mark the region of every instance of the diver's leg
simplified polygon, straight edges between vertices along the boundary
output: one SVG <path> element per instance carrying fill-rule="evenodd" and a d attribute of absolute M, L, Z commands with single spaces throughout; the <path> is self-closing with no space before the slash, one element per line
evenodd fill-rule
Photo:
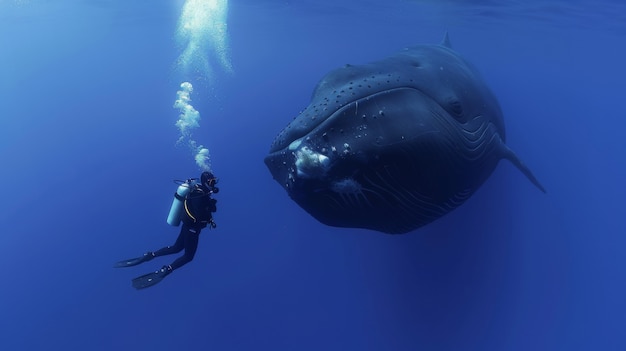
<path fill-rule="evenodd" d="M 185 246 L 185 234 L 188 230 L 187 225 L 183 224 L 180 232 L 174 244 L 175 245 L 165 247 L 158 250 L 153 253 L 154 258 L 155 257 L 173 254 L 182 251 Z"/>
<path fill-rule="evenodd" d="M 155 252 L 152 256 L 160 256 L 180 252 L 184 247 L 185 251 L 183 256 L 174 261 L 171 265 L 166 265 L 154 272 L 149 273 L 133 279 L 132 284 L 136 289 L 142 289 L 150 287 L 158 283 L 175 269 L 178 268 L 192 260 L 197 248 L 200 229 L 189 226 L 183 224 L 181 231 L 174 245 L 163 248 Z"/>
<path fill-rule="evenodd" d="M 192 261 L 196 253 L 199 240 L 199 236 L 201 229 L 195 228 L 190 227 L 185 234 L 184 245 L 185 251 L 184 255 L 175 260 L 170 266 L 172 270 L 179 268 L 189 262 Z"/>

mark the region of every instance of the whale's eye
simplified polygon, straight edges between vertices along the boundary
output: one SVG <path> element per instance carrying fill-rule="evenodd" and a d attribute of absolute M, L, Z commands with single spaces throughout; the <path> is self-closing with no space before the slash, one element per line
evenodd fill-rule
<path fill-rule="evenodd" d="M 457 115 L 461 115 L 463 114 L 463 110 L 461 104 L 458 100 L 455 100 L 450 103 L 452 111 Z"/>
<path fill-rule="evenodd" d="M 455 118 L 459 118 L 463 117 L 464 111 L 463 113 L 463 108 L 460 102 L 456 99 L 450 99 L 448 103 L 448 112 L 450 112 Z"/>

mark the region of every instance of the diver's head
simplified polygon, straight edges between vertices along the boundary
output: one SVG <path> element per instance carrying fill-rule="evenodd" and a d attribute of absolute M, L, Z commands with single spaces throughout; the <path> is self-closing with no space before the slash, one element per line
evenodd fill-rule
<path fill-rule="evenodd" d="M 201 174 L 200 180 L 201 178 L 201 184 L 209 189 L 214 187 L 217 184 L 218 180 L 211 172 L 206 171 Z"/>

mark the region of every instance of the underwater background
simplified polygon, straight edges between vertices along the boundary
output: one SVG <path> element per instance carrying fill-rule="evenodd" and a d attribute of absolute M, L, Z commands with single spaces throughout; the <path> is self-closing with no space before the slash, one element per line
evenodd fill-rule
<path fill-rule="evenodd" d="M 0 181 L 3 198 L 0 205 L 0 350 L 626 350 L 626 205 L 626 114 L 623 101 L 626 88 L 626 5 L 619 1 L 433 1 L 327 1 L 211 0 L 166 1 L 0 0 Z M 408 234 L 394 236 L 366 230 L 333 228 L 322 225 L 297 206 L 273 179 L 262 161 L 275 135 L 307 105 L 314 87 L 324 74 L 347 63 L 360 64 L 385 57 L 409 45 L 440 43 L 447 31 L 454 49 L 476 66 L 501 103 L 507 130 L 507 143 L 522 158 L 549 192 L 542 194 L 508 161 L 501 162 L 486 183 L 461 207 L 433 223 Z M 178 256 L 164 256 L 136 267 L 113 270 L 112 263 L 172 244 L 179 231 L 165 222 L 177 186 L 171 180 L 197 177 L 207 164 L 220 179 L 215 230 L 204 229 L 195 259 L 154 287 L 136 292 L 129 280 L 170 263 Z M 191 110 L 174 106 L 184 81 L 192 83 Z"/>

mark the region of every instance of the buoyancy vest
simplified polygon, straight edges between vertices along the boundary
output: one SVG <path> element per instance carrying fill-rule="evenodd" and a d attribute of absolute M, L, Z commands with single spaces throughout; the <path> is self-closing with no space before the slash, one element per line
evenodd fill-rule
<path fill-rule="evenodd" d="M 196 224 L 205 224 L 211 222 L 212 218 L 212 213 L 216 211 L 216 204 L 217 200 L 211 197 L 211 192 L 200 186 L 196 186 L 184 199 L 184 205 L 185 215 L 183 219 L 184 222 Z"/>

